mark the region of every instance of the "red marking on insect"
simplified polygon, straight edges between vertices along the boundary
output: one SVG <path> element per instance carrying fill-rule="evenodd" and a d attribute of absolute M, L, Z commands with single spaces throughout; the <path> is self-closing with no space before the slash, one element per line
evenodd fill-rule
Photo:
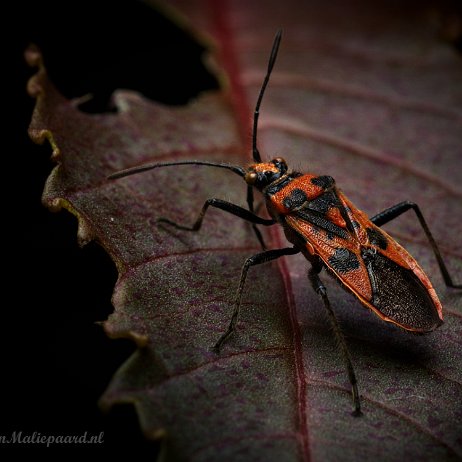
<path fill-rule="evenodd" d="M 336 186 L 334 178 L 326 175 L 304 174 L 289 169 L 284 159 L 279 157 L 267 162 L 262 162 L 257 146 L 257 136 L 259 109 L 277 54 L 281 38 L 280 30 L 275 39 L 268 65 L 268 70 L 259 95 L 254 113 L 253 136 L 253 163 L 245 167 L 197 160 L 148 164 L 118 172 L 108 177 L 113 179 L 156 168 L 189 164 L 204 165 L 227 169 L 243 177 L 248 186 L 247 209 L 219 199 L 208 199 L 194 225 L 190 227 L 180 225 L 163 218 L 159 221 L 183 230 L 198 231 L 209 206 L 221 209 L 253 223 L 256 235 L 265 249 L 261 233 L 255 225 L 281 225 L 288 240 L 294 246 L 281 249 L 267 250 L 248 258 L 244 264 L 234 304 L 234 312 L 228 328 L 215 345 L 217 351 L 235 330 L 247 271 L 250 267 L 284 256 L 302 253 L 311 264 L 308 276 L 313 287 L 322 299 L 346 362 L 349 379 L 351 383 L 355 415 L 361 415 L 360 402 L 356 378 L 345 341 L 318 273 L 323 269 L 338 280 L 345 289 L 355 295 L 359 301 L 383 320 L 411 332 L 423 333 L 432 331 L 443 323 L 442 306 L 429 279 L 413 257 L 389 235 L 379 227 L 410 209 L 414 210 L 435 254 L 445 282 L 448 287 L 461 288 L 453 283 L 434 239 L 418 206 L 408 201 L 397 204 L 371 218 L 354 206 Z M 260 218 L 253 211 L 253 187 L 262 193 L 271 219 Z"/>

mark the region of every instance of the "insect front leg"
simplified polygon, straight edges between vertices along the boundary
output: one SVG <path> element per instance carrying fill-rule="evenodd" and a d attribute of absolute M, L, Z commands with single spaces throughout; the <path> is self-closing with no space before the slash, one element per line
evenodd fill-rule
<path fill-rule="evenodd" d="M 340 326 L 331 305 L 327 295 L 327 289 L 323 284 L 318 274 L 322 268 L 321 264 L 318 262 L 308 271 L 308 277 L 314 289 L 321 297 L 325 307 L 339 347 L 345 363 L 349 379 L 352 389 L 352 396 L 354 407 L 353 415 L 358 416 L 362 415 L 357 381 L 351 358 L 344 336 L 341 331 Z"/>
<path fill-rule="evenodd" d="M 436 258 L 446 286 L 453 288 L 462 288 L 462 284 L 454 284 L 434 238 L 433 237 L 420 209 L 417 204 L 410 201 L 404 201 L 384 210 L 371 218 L 371 220 L 376 226 L 381 226 L 396 218 L 410 209 L 413 209 L 429 241 Z"/>
<path fill-rule="evenodd" d="M 250 184 L 247 187 L 247 201 L 249 209 L 249 211 L 253 213 L 255 212 L 254 207 L 254 199 L 253 188 Z M 255 224 L 252 224 L 252 228 L 263 250 L 265 250 L 266 246 L 262 235 L 260 231 L 256 226 Z"/>
<path fill-rule="evenodd" d="M 159 223 L 165 223 L 178 229 L 189 231 L 198 231 L 201 227 L 205 214 L 209 207 L 214 207 L 225 211 L 241 218 L 254 224 L 258 224 L 266 226 L 270 226 L 276 223 L 274 220 L 262 218 L 256 215 L 251 211 L 229 202 L 217 198 L 213 198 L 207 200 L 204 204 L 200 213 L 194 224 L 190 227 L 178 224 L 166 218 L 160 218 L 156 221 Z"/>
<path fill-rule="evenodd" d="M 222 335 L 214 346 L 214 350 L 218 353 L 222 345 L 232 334 L 235 331 L 240 309 L 242 295 L 249 267 L 268 262 L 287 255 L 293 255 L 299 253 L 301 250 L 291 247 L 289 248 L 276 249 L 265 251 L 248 258 L 245 262 L 242 269 L 240 280 L 233 305 L 234 305 L 234 309 L 230 323 L 226 332 Z"/>

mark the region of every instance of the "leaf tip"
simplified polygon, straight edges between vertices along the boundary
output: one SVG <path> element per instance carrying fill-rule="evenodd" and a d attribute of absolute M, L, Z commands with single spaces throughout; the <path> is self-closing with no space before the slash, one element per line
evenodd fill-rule
<path fill-rule="evenodd" d="M 60 149 L 54 139 L 53 135 L 50 130 L 45 129 L 41 129 L 29 128 L 29 135 L 33 142 L 37 144 L 43 144 L 47 139 L 52 149 L 51 160 L 55 162 L 60 162 L 61 153 Z"/>
<path fill-rule="evenodd" d="M 102 326 L 106 334 L 109 337 L 113 339 L 122 338 L 127 338 L 131 340 L 136 344 L 138 348 L 144 348 L 148 346 L 149 342 L 149 338 L 147 335 L 131 330 L 114 329 L 114 322 L 109 320 L 100 323 Z"/>
<path fill-rule="evenodd" d="M 95 238 L 94 233 L 91 228 L 85 220 L 78 217 L 79 218 L 78 223 L 78 227 L 77 236 L 78 244 L 80 247 L 84 247 L 86 245 Z"/>
<path fill-rule="evenodd" d="M 25 51 L 24 56 L 27 63 L 30 67 L 35 67 L 39 68 L 39 72 L 30 78 L 27 84 L 27 91 L 31 97 L 37 98 L 43 91 L 43 86 L 39 83 L 40 81 L 39 76 L 44 69 L 42 55 L 39 49 L 36 45 L 32 44 L 27 47 Z"/>

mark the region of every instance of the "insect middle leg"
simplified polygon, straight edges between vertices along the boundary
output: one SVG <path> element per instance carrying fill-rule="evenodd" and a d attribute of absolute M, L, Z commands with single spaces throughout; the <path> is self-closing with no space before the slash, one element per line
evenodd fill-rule
<path fill-rule="evenodd" d="M 344 359 L 349 379 L 352 389 L 352 396 L 354 407 L 353 415 L 358 416 L 362 415 L 357 381 L 351 358 L 344 336 L 341 331 L 340 326 L 331 305 L 327 295 L 327 289 L 323 284 L 318 274 L 322 268 L 321 264 L 318 262 L 309 270 L 308 277 L 315 291 L 321 296 L 337 341 L 339 348 Z"/>
<path fill-rule="evenodd" d="M 241 272 L 240 280 L 233 305 L 234 305 L 234 309 L 230 323 L 226 332 L 218 340 L 214 347 L 215 352 L 219 352 L 222 345 L 232 334 L 235 330 L 240 310 L 242 295 L 248 271 L 251 266 L 253 266 L 271 261 L 286 255 L 294 255 L 300 252 L 300 250 L 291 246 L 290 248 L 284 248 L 280 249 L 268 250 L 250 257 L 246 259 Z"/>
<path fill-rule="evenodd" d="M 462 284 L 454 284 L 434 238 L 433 237 L 420 209 L 417 204 L 410 201 L 404 201 L 384 210 L 371 218 L 371 220 L 376 226 L 381 226 L 396 218 L 410 209 L 414 210 L 417 217 L 429 241 L 437 261 L 446 286 L 453 288 L 462 288 Z"/>
<path fill-rule="evenodd" d="M 178 224 L 166 218 L 160 218 L 156 221 L 159 223 L 165 223 L 179 229 L 189 231 L 198 231 L 201 227 L 206 212 L 209 207 L 214 207 L 225 211 L 241 218 L 254 224 L 258 224 L 268 226 L 275 224 L 276 222 L 271 219 L 265 219 L 258 216 L 251 211 L 229 202 L 216 198 L 211 198 L 205 202 L 199 215 L 194 224 L 190 227 Z"/>

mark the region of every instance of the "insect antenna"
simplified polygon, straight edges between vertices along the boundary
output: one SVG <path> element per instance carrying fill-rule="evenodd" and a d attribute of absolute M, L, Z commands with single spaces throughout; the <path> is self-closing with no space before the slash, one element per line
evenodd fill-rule
<path fill-rule="evenodd" d="M 254 113 L 253 128 L 252 139 L 252 143 L 253 161 L 260 163 L 261 161 L 261 157 L 257 147 L 257 131 L 258 127 L 259 111 L 264 93 L 270 77 L 277 55 L 281 40 L 282 34 L 282 29 L 279 29 L 275 37 L 273 44 L 272 49 L 268 63 L 267 73 L 263 82 L 257 101 Z"/>
<path fill-rule="evenodd" d="M 148 163 L 143 165 L 130 168 L 119 171 L 112 174 L 107 177 L 109 179 L 117 179 L 131 175 L 147 171 L 153 169 L 163 167 L 182 165 L 203 165 L 210 166 L 227 169 L 232 171 L 242 177 L 246 176 L 245 175 L 245 170 L 241 167 L 228 164 L 218 163 L 213 162 L 192 160 L 192 161 L 165 162 L 157 163 Z"/>

